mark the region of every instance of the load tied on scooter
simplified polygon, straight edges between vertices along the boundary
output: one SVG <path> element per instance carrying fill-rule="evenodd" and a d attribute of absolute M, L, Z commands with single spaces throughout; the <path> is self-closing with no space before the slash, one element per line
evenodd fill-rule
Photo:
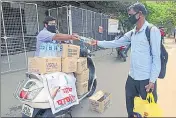
<path fill-rule="evenodd" d="M 86 46 L 85 43 L 89 43 L 92 39 L 84 37 L 80 37 L 80 45 L 66 44 L 47 43 L 43 43 L 40 45 L 39 56 L 35 57 L 29 57 L 28 62 L 28 71 L 26 74 L 26 79 L 20 82 L 14 94 L 15 97 L 23 103 L 22 112 L 22 117 L 57 117 L 65 114 L 70 113 L 70 109 L 75 105 L 79 104 L 80 101 L 87 97 L 92 96 L 96 89 L 96 85 L 97 85 L 95 69 L 94 63 L 91 58 L 92 55 L 90 51 Z"/>

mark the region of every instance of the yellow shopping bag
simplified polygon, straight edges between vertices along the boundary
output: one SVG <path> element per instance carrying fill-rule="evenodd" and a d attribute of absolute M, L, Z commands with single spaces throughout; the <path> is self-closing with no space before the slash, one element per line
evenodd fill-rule
<path fill-rule="evenodd" d="M 163 112 L 159 105 L 155 103 L 154 98 L 152 93 L 148 93 L 146 99 L 147 100 L 143 100 L 143 99 L 139 97 L 135 97 L 134 102 L 134 110 L 133 110 L 134 112 L 139 114 L 143 117 L 161 117 L 163 116 Z"/>

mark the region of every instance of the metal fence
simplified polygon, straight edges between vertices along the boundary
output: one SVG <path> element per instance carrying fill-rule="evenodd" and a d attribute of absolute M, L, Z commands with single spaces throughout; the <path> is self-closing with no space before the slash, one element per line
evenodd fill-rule
<path fill-rule="evenodd" d="M 39 31 L 43 28 L 43 21 L 45 17 L 45 10 L 48 10 L 49 14 L 50 15 L 57 18 L 57 24 L 59 32 L 68 34 L 77 33 L 81 36 L 90 37 L 99 40 L 112 40 L 112 37 L 108 35 L 108 18 L 110 17 L 101 13 L 97 13 L 92 11 L 72 6 L 67 6 L 56 8 L 49 9 L 40 6 L 34 3 L 28 3 L 6 2 L 2 2 L 1 11 L 2 9 L 1 16 L 1 58 L 2 56 L 1 65 L 1 73 L 3 73 L 15 71 L 25 69 L 27 68 L 27 60 L 29 56 L 33 56 L 36 46 L 36 36 Z M 99 26 L 103 26 L 103 31 L 101 34 L 99 31 Z M 88 47 L 93 51 L 97 50 L 97 47 Z M 73 42 L 74 44 L 78 44 L 78 42 Z"/>
<path fill-rule="evenodd" d="M 32 50 L 33 52 L 35 49 L 35 45 L 36 41 L 35 37 L 37 32 L 39 31 L 37 5 L 32 3 L 26 3 L 6 2 L 2 2 L 1 11 L 2 9 L 1 16 L 1 73 L 3 73 L 24 69 L 27 67 L 27 57 L 29 56 L 33 56 Z"/>

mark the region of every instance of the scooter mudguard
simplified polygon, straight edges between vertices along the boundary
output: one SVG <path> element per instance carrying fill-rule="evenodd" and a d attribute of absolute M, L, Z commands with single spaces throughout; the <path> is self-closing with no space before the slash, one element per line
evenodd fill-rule
<path fill-rule="evenodd" d="M 88 84 L 89 82 L 88 90 L 90 90 L 91 85 L 95 75 L 95 67 L 93 62 L 91 58 L 88 57 L 87 59 L 87 63 L 89 70 L 89 80 Z"/>

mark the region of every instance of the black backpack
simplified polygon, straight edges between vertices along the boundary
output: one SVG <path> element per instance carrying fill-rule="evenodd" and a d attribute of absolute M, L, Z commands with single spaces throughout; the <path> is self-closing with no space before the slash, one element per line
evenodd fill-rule
<path fill-rule="evenodd" d="M 163 79 L 165 77 L 166 71 L 166 67 L 168 60 L 168 53 L 165 48 L 163 44 L 162 43 L 161 41 L 161 56 L 160 54 L 161 62 L 161 68 L 160 73 L 158 77 L 158 78 Z M 150 31 L 153 26 L 154 25 L 151 25 L 147 26 L 147 27 L 145 31 L 146 36 L 150 46 L 150 55 L 152 55 L 150 41 Z M 133 31 L 131 34 L 132 37 L 133 33 Z M 130 45 L 129 48 L 131 45 L 130 43 Z"/>

